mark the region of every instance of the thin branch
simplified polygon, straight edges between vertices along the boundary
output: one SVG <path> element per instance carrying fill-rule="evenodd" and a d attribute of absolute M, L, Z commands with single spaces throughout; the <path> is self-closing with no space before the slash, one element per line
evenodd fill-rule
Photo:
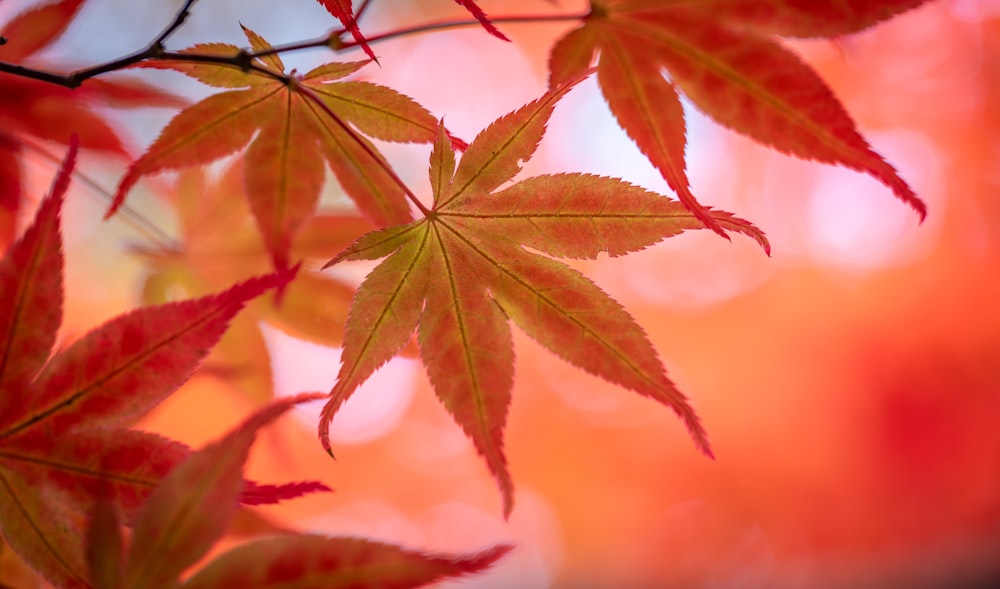
<path fill-rule="evenodd" d="M 175 16 L 173 21 L 157 38 L 149 47 L 158 46 L 162 48 L 167 39 L 179 28 L 182 26 L 190 15 L 190 11 L 193 5 L 198 0 L 186 0 L 179 12 Z"/>
<path fill-rule="evenodd" d="M 234 66 L 245 71 L 254 70 L 287 82 L 287 77 L 275 76 L 273 71 L 254 64 L 252 59 L 269 55 L 322 47 L 337 50 L 353 49 L 361 46 L 355 41 L 339 42 L 344 29 L 334 29 L 324 36 L 308 40 L 282 45 L 259 51 L 243 50 L 236 56 L 204 55 L 164 51 L 163 41 L 179 28 L 189 16 L 191 7 L 196 0 L 187 0 L 175 17 L 174 21 L 145 49 L 112 61 L 62 74 L 4 62 L 0 62 L 0 72 L 72 88 L 78 87 L 87 79 L 110 72 L 120 70 L 137 63 L 148 60 L 165 60 L 192 61 Z M 396 30 L 366 38 L 367 43 L 376 43 L 406 36 L 447 29 L 482 26 L 476 19 L 466 19 L 431 23 Z M 585 19 L 589 14 L 537 15 L 519 15 L 491 18 L 492 23 L 533 23 L 574 21 Z M 359 15 L 371 3 L 366 1 L 358 11 Z"/>
<path fill-rule="evenodd" d="M 123 204 L 121 210 L 125 221 L 151 241 L 160 251 L 180 251 L 180 244 L 155 224 L 140 213 L 126 204 Z M 78 168 L 73 170 L 73 175 L 82 183 L 90 188 L 93 193 L 98 195 L 108 202 L 113 201 L 113 194 L 90 176 L 82 172 Z M 33 141 L 20 137 L 16 140 L 26 148 L 30 149 L 53 163 L 58 164 L 62 161 L 62 156 L 57 155 Z"/>
<path fill-rule="evenodd" d="M 148 59 L 160 57 L 164 54 L 163 42 L 171 35 L 184 23 L 190 14 L 190 9 L 196 0 L 186 0 L 183 6 L 176 14 L 168 27 L 153 41 L 144 49 L 115 60 L 87 68 L 76 70 L 67 74 L 57 74 L 50 72 L 7 63 L 0 61 L 0 71 L 28 78 L 60 85 L 73 89 L 78 87 L 87 79 L 109 72 L 123 69 L 131 65 Z"/>
<path fill-rule="evenodd" d="M 365 41 L 371 44 L 406 36 L 448 29 L 461 28 L 473 26 L 478 27 L 483 26 L 478 20 L 470 19 L 463 20 L 453 20 L 430 23 L 399 29 L 378 35 L 366 37 Z M 539 23 L 577 21 L 586 19 L 590 13 L 583 13 L 579 14 L 533 15 L 518 15 L 490 18 L 491 23 Z M 343 42 L 341 49 L 352 49 L 361 46 L 356 42 Z"/>
<path fill-rule="evenodd" d="M 371 6 L 371 0 L 362 0 L 361 4 L 357 9 L 355 17 L 355 22 L 358 22 L 361 18 L 366 10 Z"/>
<path fill-rule="evenodd" d="M 244 54 L 250 59 L 300 50 L 318 48 L 335 48 L 333 41 L 339 38 L 346 30 L 342 28 L 337 28 L 330 31 L 327 35 L 307 40 L 300 41 L 282 45 L 277 45 L 258 51 L 244 50 Z"/>

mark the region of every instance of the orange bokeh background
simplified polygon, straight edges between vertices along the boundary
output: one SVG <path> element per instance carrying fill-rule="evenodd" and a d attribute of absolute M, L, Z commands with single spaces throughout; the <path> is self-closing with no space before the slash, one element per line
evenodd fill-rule
<path fill-rule="evenodd" d="M 333 463 L 319 448 L 308 411 L 283 421 L 258 442 L 249 474 L 266 483 L 318 477 L 337 491 L 258 511 L 273 522 L 326 533 L 363 535 L 428 549 L 465 551 L 508 540 L 519 546 L 495 571 L 448 587 L 908 588 L 987 587 L 1000 582 L 1000 123 L 1000 2 L 940 0 L 867 32 L 839 40 L 790 43 L 826 78 L 873 144 L 931 206 L 923 225 L 880 184 L 852 172 L 789 159 L 716 127 L 693 112 L 688 148 L 694 194 L 756 223 L 772 237 L 774 255 L 768 259 L 746 238 L 728 243 L 706 232 L 684 235 L 628 257 L 575 264 L 621 302 L 646 329 L 673 379 L 692 399 L 711 435 L 717 460 L 698 455 L 672 411 L 571 368 L 519 332 L 515 337 L 519 364 L 505 442 L 518 494 L 513 517 L 504 523 L 494 483 L 471 446 L 437 402 L 418 363 L 401 359 L 351 400 Z M 505 45 L 475 29 L 406 38 L 376 46 L 382 65 L 363 75 L 414 96 L 466 140 L 492 120 L 544 91 L 546 51 L 569 24 L 503 25 L 515 43 Z M 143 239 L 121 219 L 101 224 L 103 203 L 78 181 L 68 205 L 66 338 L 136 304 L 144 270 L 123 245 Z M 526 175 L 565 170 L 614 174 L 668 194 L 666 186 L 615 125 L 594 83 L 587 81 L 563 100 Z M 323 34 L 332 21 L 311 4 L 273 17 L 274 3 L 233 1 L 197 4 L 192 24 L 178 34 L 173 47 L 210 39 L 240 43 L 237 19 L 277 44 Z M 239 393 L 208 377 L 197 377 L 141 425 L 198 446 L 223 432 L 252 408 Z M 180 2 L 166 3 L 122 38 L 96 48 L 93 33 L 119 18 L 110 2 L 96 2 L 51 58 L 114 57 L 150 39 Z M 279 393 L 329 388 L 337 371 L 337 350 L 312 348 L 270 331 Z M 375 0 L 367 25 L 369 34 L 416 22 L 462 16 L 461 8 L 445 0 L 412 3 Z M 426 147 L 386 148 L 418 194 L 426 194 Z M 583 11 L 580 2 L 482 1 L 492 15 Z M 140 149 L 171 113 L 153 111 L 122 121 Z M 167 177 L 147 182 L 131 201 L 169 232 L 173 223 L 149 194 Z M 84 157 L 80 170 L 109 187 L 121 176 L 121 164 Z M 32 194 L 42 195 L 55 165 L 39 156 L 27 162 Z M 148 77 L 198 98 L 207 90 L 156 71 Z M 285 60 L 302 69 L 331 57 L 311 51 Z"/>

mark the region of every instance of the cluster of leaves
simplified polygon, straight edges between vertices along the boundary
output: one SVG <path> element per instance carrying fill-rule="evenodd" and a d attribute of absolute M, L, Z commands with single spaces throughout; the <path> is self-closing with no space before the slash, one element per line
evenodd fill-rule
<path fill-rule="evenodd" d="M 842 165 L 872 175 L 924 216 L 925 206 L 889 164 L 871 149 L 823 79 L 780 43 L 779 37 L 829 37 L 852 33 L 922 4 L 927 0 L 699 0 L 592 0 L 588 14 L 563 16 L 579 24 L 551 48 L 549 90 L 537 100 L 499 118 L 467 144 L 449 133 L 441 120 L 412 99 L 385 86 L 347 79 L 377 58 L 358 22 L 371 1 L 318 0 L 343 26 L 316 42 L 274 47 L 246 26 L 248 48 L 209 42 L 171 53 L 163 45 L 194 4 L 187 0 L 171 26 L 143 52 L 67 75 L 32 68 L 31 57 L 60 36 L 86 0 L 51 0 L 28 10 L 3 26 L 0 74 L 0 242 L 12 241 L 24 202 L 19 162 L 26 147 L 47 140 L 127 156 L 122 139 L 90 107 L 96 100 L 129 106 L 181 106 L 179 99 L 134 81 L 109 82 L 95 77 L 131 66 L 175 70 L 221 91 L 179 111 L 148 149 L 131 163 L 112 198 L 108 216 L 123 208 L 134 185 L 147 175 L 181 169 L 175 193 L 166 197 L 181 223 L 178 242 L 134 248 L 149 264 L 144 307 L 114 319 L 49 359 L 61 318 L 63 259 L 58 217 L 73 162 L 67 162 L 33 223 L 6 253 L 0 271 L 0 533 L 22 558 L 58 586 L 173 586 L 219 537 L 238 505 L 271 502 L 326 488 L 317 483 L 265 486 L 243 480 L 241 469 L 256 431 L 297 402 L 271 403 L 271 372 L 259 326 L 263 320 L 299 337 L 343 348 L 341 368 L 318 425 L 321 443 L 329 452 L 329 426 L 339 408 L 373 372 L 398 353 L 419 354 L 438 397 L 481 454 L 500 488 L 505 516 L 514 505 L 514 486 L 503 450 L 503 434 L 513 383 L 514 353 L 509 320 L 565 361 L 674 409 L 703 453 L 711 455 L 707 434 L 686 398 L 670 381 L 653 345 L 625 309 L 579 272 L 553 259 L 624 255 L 694 228 L 747 235 L 769 252 L 764 233 L 740 217 L 704 206 L 692 194 L 685 170 L 685 123 L 680 93 L 721 124 L 791 155 Z M 508 549 L 502 546 L 469 557 L 431 557 L 365 541 L 288 535 L 239 547 L 186 580 L 185 586 L 272 586 L 295 577 L 297 587 L 325 586 L 361 576 L 378 586 L 411 586 L 485 568 Z M 522 164 L 533 156 L 560 98 L 593 73 L 618 122 L 660 172 L 679 201 L 615 179 L 580 173 L 516 179 Z M 129 427 L 186 380 L 222 338 L 206 365 L 265 407 L 232 433 L 200 452 Z M 372 140 L 431 144 L 428 203 L 415 196 Z M 287 73 L 279 53 L 309 46 L 363 49 L 369 60 L 326 63 L 304 74 Z M 322 275 L 322 265 L 384 258 L 357 289 Z M 327 166 L 358 210 L 354 214 L 317 210 Z M 493 36 L 507 39 L 473 0 L 456 0 L 480 23 Z M 214 182 L 196 168 L 240 152 L 241 156 Z M 175 285 L 198 299 L 169 303 Z M 420 26 L 380 36 L 381 40 L 428 29 Z M 124 551 L 121 525 L 131 528 L 131 547 Z"/>
<path fill-rule="evenodd" d="M 61 319 L 63 264 L 60 213 L 75 154 L 74 144 L 49 197 L 41 203 L 34 222 L 0 261 L 0 285 L 6 295 L 0 303 L 0 458 L 0 531 L 9 545 L 50 581 L 61 587 L 169 587 L 221 537 L 240 504 L 266 504 L 329 489 L 318 481 L 266 486 L 243 479 L 242 468 L 257 430 L 300 402 L 316 397 L 304 396 L 269 404 L 222 440 L 196 453 L 178 442 L 129 428 L 129 424 L 149 411 L 184 382 L 247 301 L 293 280 L 297 267 L 241 283 L 218 295 L 138 309 L 107 322 L 49 359 Z M 361 577 L 379 586 L 413 586 L 485 568 L 509 549 L 502 546 L 468 557 L 429 556 L 358 539 L 291 535 L 246 544 L 212 562 L 185 583 L 186 587 L 346 586 Z M 134 530 L 127 559 L 123 556 L 119 517 Z"/>

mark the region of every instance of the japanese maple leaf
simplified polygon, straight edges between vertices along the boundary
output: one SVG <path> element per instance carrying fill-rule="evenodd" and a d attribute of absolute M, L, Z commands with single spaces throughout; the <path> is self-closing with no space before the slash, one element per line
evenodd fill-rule
<path fill-rule="evenodd" d="M 372 60 L 377 62 L 377 58 L 357 25 L 357 20 L 354 11 L 352 0 L 317 0 L 321 5 L 344 25 L 364 51 Z"/>
<path fill-rule="evenodd" d="M 816 72 L 769 35 L 817 37 L 848 34 L 921 4 L 928 0 L 702 0 L 695 2 L 676 0 L 591 0 L 591 12 L 582 26 L 559 39 L 550 54 L 550 82 L 556 85 L 588 69 L 596 52 L 600 55 L 597 71 L 599 86 L 617 120 L 684 203 L 702 221 L 717 232 L 725 234 L 691 193 L 685 169 L 685 121 L 678 91 L 682 92 L 700 109 L 721 124 L 787 154 L 822 162 L 838 164 L 872 175 L 924 217 L 927 208 L 895 170 L 867 144 L 847 112 Z"/>
<path fill-rule="evenodd" d="M 467 9 L 480 23 L 489 33 L 505 41 L 510 41 L 489 19 L 485 13 L 478 5 L 475 0 L 454 0 L 460 5 Z"/>
<path fill-rule="evenodd" d="M 367 41 L 357 26 L 352 0 L 317 0 L 324 7 L 343 24 L 370 58 L 377 61 Z M 489 19 L 485 13 L 478 5 L 475 0 L 454 0 L 460 5 L 470 12 L 489 33 L 505 41 L 510 41 Z"/>
<path fill-rule="evenodd" d="M 320 66 L 301 76 L 286 76 L 280 56 L 271 54 L 252 61 L 253 68 L 245 72 L 233 66 L 171 60 L 143 62 L 142 67 L 174 69 L 212 86 L 231 89 L 192 105 L 173 118 L 146 152 L 133 163 L 119 185 L 109 216 L 121 205 L 132 186 L 142 176 L 156 172 L 209 163 L 249 145 L 245 155 L 245 186 L 250 208 L 277 268 L 287 268 L 293 236 L 316 208 L 324 178 L 324 160 L 330 165 L 342 186 L 363 213 L 380 226 L 405 222 L 413 219 L 402 189 L 373 145 L 357 131 L 390 142 L 432 142 L 436 133 L 436 119 L 414 101 L 388 88 L 366 82 L 338 80 L 360 69 L 367 62 L 333 63 Z M 181 54 L 237 55 L 240 49 L 229 44 L 196 45 Z M 253 50 L 264 51 L 271 47 L 253 31 L 243 28 Z"/>
<path fill-rule="evenodd" d="M 0 416 L 0 535 L 22 558 L 57 586 L 82 586 L 86 578 L 81 556 L 82 516 L 90 508 L 96 488 L 105 480 L 110 502 L 130 520 L 160 479 L 191 452 L 185 445 L 126 427 L 158 404 L 182 384 L 222 334 L 231 318 L 251 299 L 291 281 L 296 269 L 252 279 L 217 295 L 153 307 L 144 307 L 114 318 L 50 357 L 61 320 L 63 261 L 59 214 L 76 155 L 74 143 L 50 194 L 40 205 L 34 222 L 0 261 Z M 268 487 L 248 482 L 243 489 L 244 503 L 267 503 L 326 488 L 317 482 Z"/>
<path fill-rule="evenodd" d="M 248 542 L 217 557 L 181 583 L 181 574 L 200 559 L 223 534 L 235 514 L 243 485 L 242 470 L 257 430 L 309 396 L 278 401 L 255 413 L 222 439 L 189 456 L 162 481 L 139 510 L 130 543 L 126 551 L 114 510 L 106 503 L 98 506 L 88 528 L 89 546 L 86 555 L 95 589 L 143 589 L 151 587 L 181 587 L 185 589 L 251 589 L 408 588 L 484 570 L 508 551 L 509 546 L 497 546 L 474 555 L 433 556 L 363 539 L 290 533 Z"/>
<path fill-rule="evenodd" d="M 292 244 L 292 255 L 313 266 L 303 268 L 284 290 L 280 300 L 276 297 L 260 297 L 233 321 L 202 367 L 201 373 L 223 377 L 238 391 L 259 405 L 273 398 L 273 377 L 269 355 L 261 328 L 262 321 L 292 336 L 329 346 L 339 346 L 354 286 L 318 272 L 319 260 L 326 261 L 374 226 L 364 218 L 353 214 L 322 213 L 308 219 Z M 166 303 L 176 291 L 196 296 L 218 291 L 233 283 L 266 272 L 271 261 L 244 199 L 243 167 L 238 161 L 213 181 L 208 181 L 201 168 L 191 168 L 179 174 L 176 188 L 168 197 L 179 223 L 179 242 L 176 247 L 133 247 L 149 270 L 142 290 L 145 304 Z"/>
<path fill-rule="evenodd" d="M 117 82 L 90 80 L 75 90 L 40 81 L 0 72 L 0 159 L 0 248 L 9 244 L 17 234 L 16 222 L 23 205 L 20 162 L 27 141 L 32 139 L 57 142 L 67 146 L 71 133 L 77 136 L 82 147 L 124 157 L 128 154 L 119 135 L 92 107 L 96 104 L 106 103 L 129 107 L 152 106 L 182 106 L 184 101 L 134 80 Z M 86 0 L 61 0 L 37 5 L 17 15 L 0 28 L 7 42 L 0 47 L 0 61 L 27 66 L 36 60 L 35 56 L 61 37 Z"/>
<path fill-rule="evenodd" d="M 512 387 L 514 354 L 508 319 L 569 363 L 673 408 L 686 424 L 699 449 L 710 455 L 708 438 L 693 409 L 668 378 L 654 348 L 626 310 L 577 271 L 532 250 L 559 257 L 594 258 L 602 251 L 614 256 L 639 249 L 702 224 L 679 203 L 617 179 L 581 174 L 544 175 L 528 179 L 496 192 L 533 154 L 554 106 L 571 85 L 567 84 L 493 123 L 476 137 L 457 166 L 445 133 L 440 132 L 431 154 L 430 175 L 434 206 L 418 221 L 366 234 L 329 263 L 388 257 L 362 282 L 348 314 L 340 372 L 320 421 L 320 439 L 329 451 L 328 424 L 339 407 L 373 371 L 392 357 L 416 327 L 422 360 L 437 395 L 485 459 L 500 487 L 506 516 L 513 505 L 513 486 L 504 457 L 502 435 Z M 747 233 L 767 248 L 765 237 L 750 224 L 727 213 L 707 211 L 713 220 L 727 229 Z"/>

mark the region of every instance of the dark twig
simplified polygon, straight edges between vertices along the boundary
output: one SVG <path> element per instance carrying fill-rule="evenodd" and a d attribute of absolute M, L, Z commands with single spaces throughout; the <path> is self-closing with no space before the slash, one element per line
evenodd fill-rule
<path fill-rule="evenodd" d="M 181 27 L 190 15 L 191 6 L 198 0 L 187 0 L 175 17 L 173 21 L 157 38 L 149 47 L 159 46 L 162 49 L 165 42 L 179 27 Z"/>

